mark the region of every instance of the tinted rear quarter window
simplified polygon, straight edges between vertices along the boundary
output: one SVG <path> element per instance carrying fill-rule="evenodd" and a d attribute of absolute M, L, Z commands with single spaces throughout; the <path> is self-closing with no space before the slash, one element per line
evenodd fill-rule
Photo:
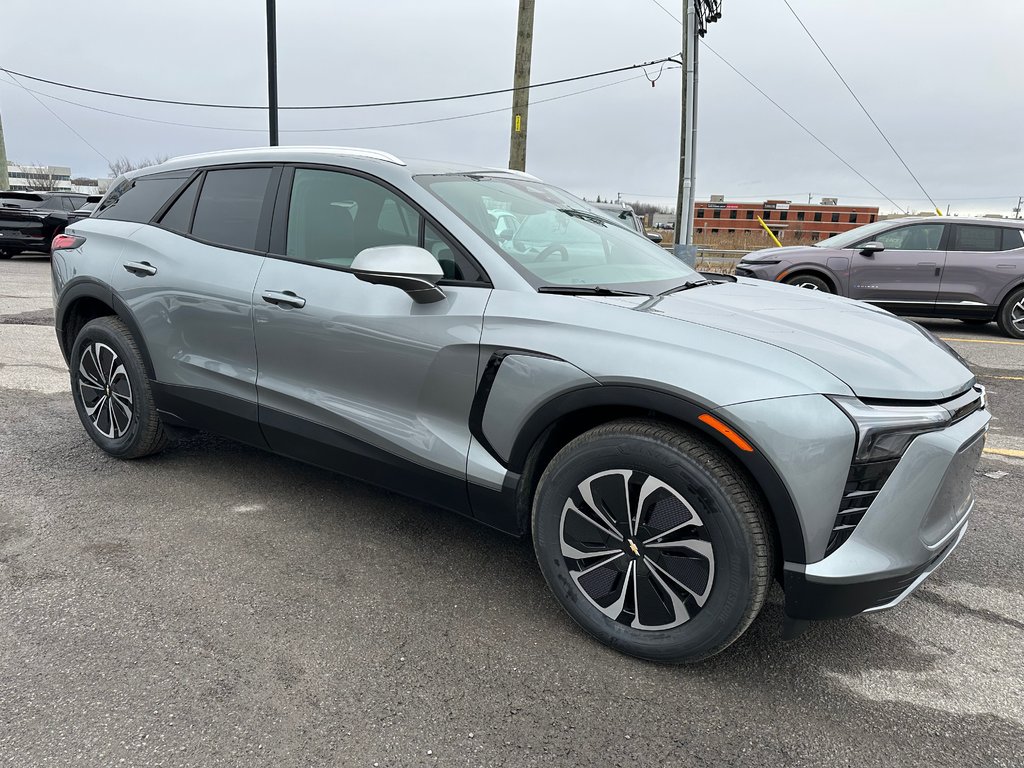
<path fill-rule="evenodd" d="M 164 214 L 160 221 L 161 226 L 183 234 L 189 231 L 192 213 L 199 184 L 199 178 L 195 178 Z"/>
<path fill-rule="evenodd" d="M 971 251 L 988 252 L 1002 250 L 1002 229 L 994 226 L 972 225 L 959 224 L 956 228 L 957 232 L 954 241 L 953 250 L 962 251 Z"/>
<path fill-rule="evenodd" d="M 95 217 L 142 223 L 148 223 L 169 198 L 176 192 L 190 175 L 191 171 L 179 173 L 154 175 L 142 177 L 119 184 L 106 199 L 102 208 L 95 213 Z"/>
<path fill-rule="evenodd" d="M 1010 250 L 1024 247 L 1024 230 L 1013 228 L 1003 228 L 1002 250 Z"/>
<path fill-rule="evenodd" d="M 208 170 L 201 190 L 191 230 L 194 237 L 219 245 L 247 250 L 255 250 L 259 226 L 265 195 L 271 174 L 271 168 Z"/>

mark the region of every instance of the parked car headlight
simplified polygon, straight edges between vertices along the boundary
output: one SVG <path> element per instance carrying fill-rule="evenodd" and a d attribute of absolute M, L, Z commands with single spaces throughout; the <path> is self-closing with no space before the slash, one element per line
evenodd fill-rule
<path fill-rule="evenodd" d="M 922 434 L 944 428 L 951 420 L 950 412 L 938 405 L 910 406 L 869 405 L 854 397 L 837 397 L 830 398 L 852 420 L 857 432 L 857 444 L 854 456 L 856 462 L 880 461 L 900 457 L 913 439 Z"/>

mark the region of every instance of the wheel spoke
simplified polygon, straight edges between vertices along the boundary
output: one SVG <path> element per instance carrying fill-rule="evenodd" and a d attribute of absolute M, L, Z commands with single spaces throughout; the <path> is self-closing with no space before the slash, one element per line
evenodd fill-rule
<path fill-rule="evenodd" d="M 88 416 L 93 419 L 94 423 L 97 421 L 98 417 L 96 414 L 99 409 L 103 407 L 107 398 L 105 393 L 98 398 L 98 400 L 90 407 L 89 405 L 85 405 L 85 409 Z"/>
<path fill-rule="evenodd" d="M 673 621 L 660 626 L 644 626 L 637 628 L 652 629 L 661 629 L 670 628 L 686 622 L 691 618 L 691 616 L 684 603 L 662 578 L 657 571 L 651 570 L 650 572 L 652 580 L 658 584 L 664 592 L 664 595 L 668 597 L 673 617 Z"/>
<path fill-rule="evenodd" d="M 116 438 L 120 436 L 120 426 L 116 417 L 116 412 L 113 405 L 113 398 L 108 398 L 107 405 L 108 418 L 110 422 L 111 436 Z"/>
<path fill-rule="evenodd" d="M 85 348 L 79 361 L 77 381 L 84 411 L 95 429 L 105 437 L 115 439 L 122 437 L 127 433 L 132 421 L 134 404 L 131 382 L 126 369 L 115 350 L 103 342 L 93 342 Z"/>
<path fill-rule="evenodd" d="M 659 542 L 646 545 L 650 548 L 661 549 L 666 549 L 685 548 L 697 553 L 709 560 L 713 560 L 713 548 L 710 542 L 700 539 L 691 538 L 668 542 Z"/>
<path fill-rule="evenodd" d="M 621 499 L 612 499 L 613 503 L 618 502 L 617 507 L 623 514 L 622 521 L 628 520 L 628 490 L 626 489 L 629 473 L 624 471 L 614 471 L 610 472 L 604 472 L 589 478 L 579 485 L 578 489 L 584 501 L 605 523 L 611 530 L 616 530 L 620 521 L 613 511 L 599 502 L 608 501 L 599 494 L 596 500 L 593 485 L 594 481 L 617 475 L 622 476 L 623 492 Z"/>
<path fill-rule="evenodd" d="M 95 371 L 94 380 L 104 385 L 106 384 L 106 380 L 103 377 L 103 371 L 99 359 L 96 345 L 93 345 L 88 348 L 86 353 L 89 357 Z"/>
<path fill-rule="evenodd" d="M 692 597 L 699 607 L 703 607 L 708 597 L 713 581 L 710 575 L 706 580 L 703 589 L 699 591 L 688 585 L 668 571 L 667 569 L 652 559 L 648 557 L 645 562 L 651 570 L 653 574 L 657 574 L 660 581 L 664 584 L 666 579 L 671 584 L 683 590 Z M 664 585 L 668 588 L 668 584 Z"/>
<path fill-rule="evenodd" d="M 665 537 L 681 531 L 687 528 L 700 526 L 704 525 L 698 517 L 694 516 L 693 518 L 664 532 L 651 537 L 643 542 L 645 546 L 654 546 L 660 540 L 664 539 Z"/>

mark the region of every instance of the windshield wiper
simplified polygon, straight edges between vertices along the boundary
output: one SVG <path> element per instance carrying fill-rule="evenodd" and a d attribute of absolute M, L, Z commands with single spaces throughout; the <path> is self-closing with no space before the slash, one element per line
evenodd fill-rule
<path fill-rule="evenodd" d="M 696 281 L 688 281 L 679 286 L 667 290 L 657 295 L 664 296 L 707 285 L 713 284 L 713 282 L 709 280 L 698 280 Z"/>
<path fill-rule="evenodd" d="M 538 292 L 543 293 L 569 295 L 617 296 L 649 296 L 649 293 L 634 292 L 597 286 L 575 285 L 547 285 L 537 288 Z"/>
<path fill-rule="evenodd" d="M 604 226 L 607 226 L 609 222 L 603 216 L 579 209 L 571 208 L 559 208 L 558 211 L 567 215 Z"/>

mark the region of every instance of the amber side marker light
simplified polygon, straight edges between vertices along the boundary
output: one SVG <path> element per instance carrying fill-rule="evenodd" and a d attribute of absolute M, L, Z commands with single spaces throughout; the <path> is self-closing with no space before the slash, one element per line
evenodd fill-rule
<path fill-rule="evenodd" d="M 727 425 L 718 419 L 706 413 L 698 417 L 701 422 L 716 430 L 724 436 L 741 450 L 747 452 L 753 452 L 754 448 L 742 437 Z"/>

